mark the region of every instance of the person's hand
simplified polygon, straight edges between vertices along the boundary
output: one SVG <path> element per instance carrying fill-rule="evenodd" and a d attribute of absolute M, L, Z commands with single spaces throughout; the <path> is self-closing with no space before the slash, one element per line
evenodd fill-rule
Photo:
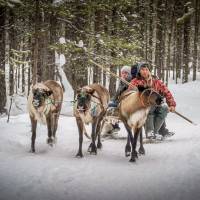
<path fill-rule="evenodd" d="M 169 108 L 169 112 L 174 112 L 175 111 L 175 107 L 174 106 L 170 106 Z"/>

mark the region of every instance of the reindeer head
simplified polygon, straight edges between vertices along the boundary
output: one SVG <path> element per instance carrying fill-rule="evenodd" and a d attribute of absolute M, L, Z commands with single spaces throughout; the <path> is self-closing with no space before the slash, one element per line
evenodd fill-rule
<path fill-rule="evenodd" d="M 76 94 L 77 100 L 77 108 L 79 112 L 86 112 L 90 107 L 91 101 L 91 97 L 94 91 L 95 90 L 89 87 L 84 87 L 77 90 L 77 96 Z"/>
<path fill-rule="evenodd" d="M 147 106 L 156 105 L 158 106 L 162 104 L 163 100 L 163 96 L 162 96 L 156 91 L 152 88 L 140 86 L 138 86 L 138 89 L 140 93 L 141 100 L 143 103 L 143 104 Z"/>
<path fill-rule="evenodd" d="M 37 109 L 38 108 L 44 104 L 46 98 L 47 98 L 53 93 L 50 89 L 45 86 L 42 85 L 44 84 L 37 84 L 33 87 L 32 91 L 33 97 L 32 103 L 34 107 L 35 108 Z"/>

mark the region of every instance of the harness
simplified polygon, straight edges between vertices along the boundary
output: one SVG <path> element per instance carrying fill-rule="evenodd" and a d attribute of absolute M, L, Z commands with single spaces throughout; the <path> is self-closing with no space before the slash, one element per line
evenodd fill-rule
<path fill-rule="evenodd" d="M 152 88 L 148 88 L 146 89 L 140 94 L 138 94 L 140 101 L 143 107 L 147 107 L 151 105 L 150 102 L 150 98 L 153 92 L 157 93 L 159 96 L 160 94 Z M 150 95 L 148 97 L 146 106 L 145 104 L 142 97 L 143 97 L 144 93 L 147 91 L 150 90 Z"/>
<path fill-rule="evenodd" d="M 61 105 L 62 101 L 56 101 L 49 97 L 48 97 L 46 98 L 45 99 L 45 103 L 44 114 L 46 115 L 49 111 L 51 109 L 51 105 L 53 105 L 56 109 L 59 105 L 60 103 Z M 59 103 L 58 104 L 58 105 L 55 104 Z"/>
<path fill-rule="evenodd" d="M 87 112 L 85 111 L 90 110 L 90 113 L 92 117 L 98 116 L 97 115 L 97 109 L 98 105 L 100 106 L 103 111 L 105 111 L 105 109 L 103 105 L 102 99 L 99 97 L 93 94 L 90 94 L 91 97 L 95 97 L 94 98 L 99 100 L 100 102 L 100 103 L 95 101 L 91 99 L 90 101 L 91 101 L 88 107 L 84 109 L 80 109 L 76 108 L 78 112 L 81 111 Z M 83 93 L 81 93 L 81 97 L 85 97 L 85 94 Z M 77 99 L 75 99 L 74 102 L 77 102 Z M 77 106 L 76 103 L 75 106 Z"/>

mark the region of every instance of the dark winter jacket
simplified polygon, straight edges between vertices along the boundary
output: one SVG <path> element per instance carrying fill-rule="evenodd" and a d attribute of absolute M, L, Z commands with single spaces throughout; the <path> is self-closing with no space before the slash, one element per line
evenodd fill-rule
<path fill-rule="evenodd" d="M 118 102 L 119 96 L 126 90 L 127 90 L 129 86 L 123 82 L 121 80 L 118 87 L 118 88 L 115 95 L 113 96 L 112 101 L 116 102 L 117 104 Z M 129 82 L 137 76 L 137 71 L 138 73 L 137 68 L 138 70 L 138 64 L 134 64 L 136 65 L 131 66 L 131 73 L 132 79 L 130 80 L 125 80 Z"/>
<path fill-rule="evenodd" d="M 125 83 L 121 81 L 120 82 L 118 88 L 115 95 L 113 96 L 112 101 L 118 102 L 118 99 L 121 94 L 126 90 L 128 89 L 128 85 Z"/>

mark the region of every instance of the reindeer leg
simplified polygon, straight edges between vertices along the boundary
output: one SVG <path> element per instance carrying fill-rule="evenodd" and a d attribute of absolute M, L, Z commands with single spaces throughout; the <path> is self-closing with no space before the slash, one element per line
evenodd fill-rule
<path fill-rule="evenodd" d="M 134 134 L 134 138 L 131 139 L 132 149 L 130 162 L 135 162 L 136 161 L 136 157 L 137 159 L 138 157 L 136 149 L 137 141 L 140 129 L 136 129 Z"/>
<path fill-rule="evenodd" d="M 83 120 L 82 122 L 81 118 L 76 117 L 77 127 L 78 125 L 79 137 L 79 145 L 78 154 L 77 152 L 76 157 L 83 157 L 82 150 L 83 136 Z"/>
<path fill-rule="evenodd" d="M 130 142 L 130 135 L 132 135 L 132 132 L 129 126 L 125 123 L 124 124 L 124 125 L 128 133 L 127 138 L 127 143 L 125 147 L 125 155 L 126 157 L 130 156 L 131 149 Z"/>
<path fill-rule="evenodd" d="M 143 135 L 142 126 L 139 131 L 140 137 L 140 142 L 139 153 L 143 155 L 145 154 L 145 150 L 143 146 Z"/>
<path fill-rule="evenodd" d="M 102 148 L 101 137 L 101 132 L 102 128 L 101 128 L 104 123 L 101 123 L 103 118 L 103 116 L 99 119 L 96 131 L 98 137 L 97 148 L 100 149 Z"/>
<path fill-rule="evenodd" d="M 127 138 L 127 143 L 125 147 L 125 155 L 126 157 L 130 156 L 131 151 L 130 138 L 128 133 Z"/>
<path fill-rule="evenodd" d="M 31 144 L 31 148 L 30 152 L 34 153 L 35 151 L 35 144 L 36 134 L 37 120 L 33 119 L 35 118 L 30 117 L 31 121 L 32 131 Z"/>
<path fill-rule="evenodd" d="M 97 124 L 98 122 L 97 117 L 92 124 L 92 136 L 91 134 L 92 138 L 92 142 L 89 147 L 88 152 L 89 150 L 90 154 L 95 154 L 96 156 L 97 152 L 97 148 L 95 143 L 97 134 L 96 135 Z"/>
<path fill-rule="evenodd" d="M 52 131 L 52 126 L 51 121 L 52 123 L 51 118 L 53 116 L 48 115 L 46 118 L 48 133 L 47 144 L 50 144 L 48 145 L 53 146 Z"/>
<path fill-rule="evenodd" d="M 52 120 L 52 127 L 53 131 L 52 129 L 53 139 L 53 143 L 55 144 L 57 142 L 56 133 L 58 125 L 58 123 L 59 113 L 53 113 Z"/>

